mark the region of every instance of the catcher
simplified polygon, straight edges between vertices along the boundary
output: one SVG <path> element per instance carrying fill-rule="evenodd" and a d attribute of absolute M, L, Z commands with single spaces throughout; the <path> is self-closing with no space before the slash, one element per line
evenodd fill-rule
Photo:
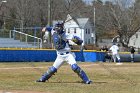
<path fill-rule="evenodd" d="M 53 40 L 54 46 L 56 50 L 57 53 L 57 57 L 53 65 L 54 66 L 52 66 L 48 69 L 46 73 L 44 73 L 40 79 L 35 82 L 44 82 L 48 80 L 52 75 L 54 75 L 64 62 L 66 62 L 70 65 L 72 70 L 76 73 L 77 73 L 79 77 L 83 80 L 83 83 L 87 84 L 91 84 L 92 81 L 91 81 L 83 70 L 78 66 L 76 62 L 74 53 L 71 52 L 70 44 L 71 45 L 81 45 L 83 41 L 78 37 L 77 36 L 69 35 L 66 34 L 63 27 L 64 27 L 64 24 L 62 23 L 58 23 L 53 27 L 55 28 L 49 27 L 47 27 L 44 29 L 43 30 L 51 32 Z"/>

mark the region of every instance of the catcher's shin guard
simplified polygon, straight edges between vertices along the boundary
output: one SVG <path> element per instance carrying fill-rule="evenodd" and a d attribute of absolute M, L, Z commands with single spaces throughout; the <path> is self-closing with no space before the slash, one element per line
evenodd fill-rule
<path fill-rule="evenodd" d="M 52 66 L 53 67 L 50 67 L 46 73 L 42 75 L 42 77 L 38 80 L 36 81 L 39 82 L 44 82 L 49 79 L 53 74 L 54 76 L 54 73 L 58 71 L 57 70 L 56 68 Z"/>
<path fill-rule="evenodd" d="M 77 64 L 73 64 L 72 66 L 71 64 L 71 67 L 74 72 L 78 74 L 78 76 L 82 79 L 84 83 L 89 84 L 93 81 L 89 80 L 89 79 L 86 74 Z"/>

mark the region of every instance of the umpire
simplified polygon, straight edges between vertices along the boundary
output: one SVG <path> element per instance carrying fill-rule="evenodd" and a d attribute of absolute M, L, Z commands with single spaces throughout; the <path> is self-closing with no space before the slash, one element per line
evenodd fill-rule
<path fill-rule="evenodd" d="M 131 55 L 130 53 L 131 62 L 134 62 L 134 56 L 135 50 L 133 46 L 132 45 L 130 49 Z"/>

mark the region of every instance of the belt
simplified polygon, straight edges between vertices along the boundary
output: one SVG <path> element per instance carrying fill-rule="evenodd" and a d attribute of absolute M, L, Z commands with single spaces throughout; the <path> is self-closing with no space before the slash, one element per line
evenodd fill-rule
<path fill-rule="evenodd" d="M 63 53 L 57 53 L 61 55 L 69 54 L 71 52 L 67 52 Z"/>

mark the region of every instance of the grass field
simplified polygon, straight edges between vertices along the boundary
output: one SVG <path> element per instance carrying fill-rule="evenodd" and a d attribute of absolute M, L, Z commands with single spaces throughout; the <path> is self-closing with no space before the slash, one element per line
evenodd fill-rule
<path fill-rule="evenodd" d="M 8 62 L 10 63 L 0 63 L 0 93 L 140 93 L 140 63 L 125 63 L 122 65 L 115 65 L 115 63 L 103 63 L 99 62 L 95 63 L 82 62 L 78 62 L 79 66 L 84 70 L 93 82 L 92 84 L 88 85 L 81 83 L 81 79 L 73 72 L 68 64 L 64 64 L 58 71 L 49 81 L 50 82 L 40 83 L 36 83 L 35 80 L 37 80 L 47 69 L 47 68 L 53 64 L 53 62 L 48 62 L 50 63 L 44 62 L 16 62 L 18 63 L 12 62 L 13 63 Z"/>

